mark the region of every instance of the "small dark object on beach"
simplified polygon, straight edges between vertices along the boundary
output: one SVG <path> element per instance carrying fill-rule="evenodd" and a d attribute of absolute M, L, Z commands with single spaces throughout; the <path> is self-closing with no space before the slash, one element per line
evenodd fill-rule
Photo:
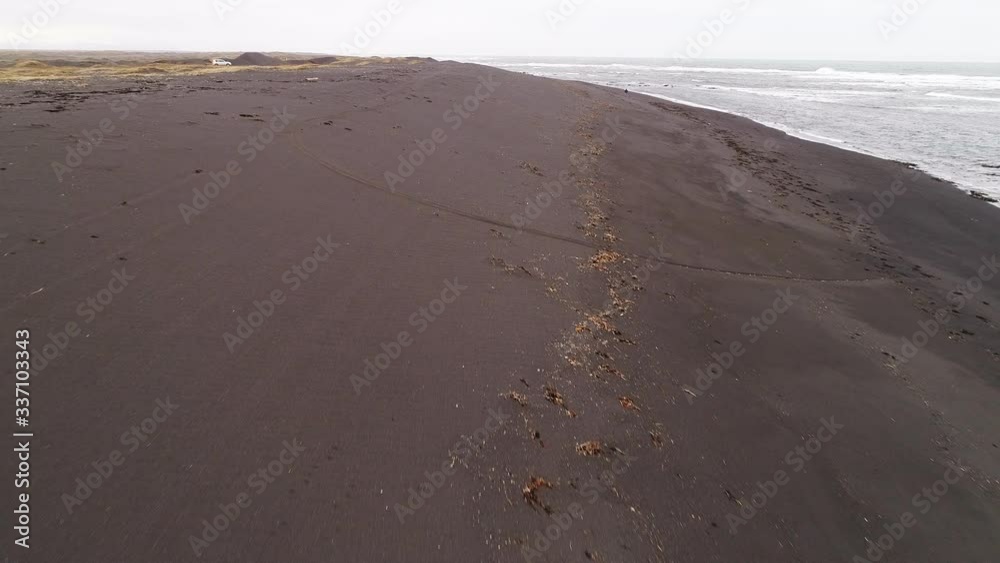
<path fill-rule="evenodd" d="M 551 508 L 544 504 L 539 498 L 537 493 L 539 489 L 552 489 L 552 484 L 543 478 L 537 477 L 532 477 L 527 485 L 523 486 L 522 493 L 527 503 L 533 508 L 540 508 L 547 513 L 551 513 Z"/>
<path fill-rule="evenodd" d="M 1000 203 L 1000 201 L 992 197 L 985 193 L 973 190 L 969 192 L 969 195 L 975 199 L 983 201 L 990 203 Z"/>

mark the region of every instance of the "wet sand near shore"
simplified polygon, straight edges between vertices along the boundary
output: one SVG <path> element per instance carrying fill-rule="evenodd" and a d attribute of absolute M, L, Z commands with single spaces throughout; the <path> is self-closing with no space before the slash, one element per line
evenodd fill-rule
<path fill-rule="evenodd" d="M 788 561 L 992 561 L 1000 551 L 999 318 L 998 209 L 906 166 L 803 141 L 744 119 L 587 84 L 551 80 L 469 64 L 409 60 L 291 70 L 254 69 L 189 76 L 157 75 L 0 83 L 1 307 L 7 332 L 32 331 L 31 551 L 17 548 L 9 525 L 0 552 L 13 561 Z M 16 473 L 14 456 L 3 457 L 5 475 Z"/>

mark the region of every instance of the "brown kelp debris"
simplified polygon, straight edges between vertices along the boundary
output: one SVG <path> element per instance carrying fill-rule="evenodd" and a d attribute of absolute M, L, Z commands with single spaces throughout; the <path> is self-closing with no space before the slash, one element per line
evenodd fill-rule
<path fill-rule="evenodd" d="M 618 377 L 623 380 L 627 379 L 621 371 L 614 367 L 608 364 L 602 364 L 597 368 L 602 372 L 607 373 Z M 600 379 L 600 374 L 596 376 Z"/>
<path fill-rule="evenodd" d="M 524 395 L 515 391 L 511 391 L 503 396 L 512 400 L 516 402 L 522 406 L 527 406 L 528 402 L 527 396 Z"/>
<path fill-rule="evenodd" d="M 576 417 L 576 415 L 567 405 L 564 398 L 557 390 L 550 386 L 546 386 L 544 393 L 546 400 L 561 408 L 571 417 Z"/>
<path fill-rule="evenodd" d="M 593 268 L 606 273 L 610 264 L 618 263 L 622 259 L 622 255 L 614 251 L 602 250 L 591 257 L 591 264 Z"/>
<path fill-rule="evenodd" d="M 539 508 L 543 510 L 547 513 L 551 513 L 551 508 L 542 502 L 538 495 L 539 489 L 552 489 L 551 483 L 540 477 L 532 477 L 527 485 L 523 486 L 522 493 L 527 503 L 534 508 Z"/>
<path fill-rule="evenodd" d="M 632 399 L 626 396 L 621 396 L 623 397 L 619 397 L 619 401 L 624 410 L 636 410 L 638 411 L 641 410 L 635 403 Z"/>
<path fill-rule="evenodd" d="M 587 320 L 596 327 L 606 332 L 616 332 L 615 328 L 608 320 L 605 314 L 591 314 L 587 315 Z"/>
<path fill-rule="evenodd" d="M 601 454 L 603 450 L 600 441 L 592 440 L 577 445 L 576 448 L 577 453 L 587 456 L 597 456 Z"/>

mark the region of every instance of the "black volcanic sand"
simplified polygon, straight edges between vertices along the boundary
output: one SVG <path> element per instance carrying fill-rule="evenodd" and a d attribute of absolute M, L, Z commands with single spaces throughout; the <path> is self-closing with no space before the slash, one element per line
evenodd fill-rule
<path fill-rule="evenodd" d="M 278 66 L 283 64 L 283 60 L 260 53 L 252 52 L 247 52 L 235 58 L 231 61 L 234 66 Z"/>
<path fill-rule="evenodd" d="M 16 329 L 30 328 L 32 354 L 59 352 L 31 375 L 31 551 L 14 547 L 12 525 L 4 526 L 2 554 L 17 562 L 195 561 L 191 543 L 216 516 L 227 528 L 200 553 L 204 561 L 523 561 L 850 562 L 909 512 L 914 517 L 883 561 L 992 562 L 1000 552 L 998 280 L 963 298 L 948 295 L 1000 249 L 999 210 L 905 166 L 798 140 L 743 119 L 578 83 L 559 82 L 472 65 L 411 61 L 296 72 L 252 71 L 201 76 L 0 85 L 2 311 L 10 352 Z M 106 118 L 115 129 L 59 183 L 51 165 Z M 242 171 L 187 224 L 180 209 L 232 160 Z M 385 178 L 437 128 L 447 137 L 391 192 Z M 951 320 L 910 361 L 903 361 L 903 341 L 944 306 Z M 357 395 L 352 380 L 405 330 L 408 346 Z M 225 339 L 277 289 L 282 302 L 231 353 Z M 898 178 L 903 192 L 873 224 L 858 228 L 856 204 L 868 206 Z M 444 114 L 492 76 L 498 87 L 467 119 Z M 81 504 L 68 498 L 116 449 L 124 457 Z M 275 107 L 295 116 L 262 151 L 240 144 L 272 123 Z M 130 432 L 168 399 L 179 407 L 138 442 Z M 306 260 L 326 237 L 337 245 L 324 263 Z M 439 301 L 448 280 L 466 287 L 449 305 Z M 218 506 L 248 501 L 230 524 Z M 301 442 L 304 452 L 280 462 L 285 443 Z M 959 478 L 938 497 L 932 487 L 946 476 Z M 791 292 L 792 307 L 773 308 L 779 292 Z M 416 510 L 401 523 L 397 515 L 410 496 Z M 493 408 L 510 419 L 484 428 Z M 13 455 L 6 455 L 3 475 L 15 474 Z M 478 447 L 450 449 L 470 435 Z M 279 476 L 251 477 L 271 464 Z M 80 329 L 68 338 L 60 334 L 71 321 Z M 822 419 L 843 427 L 829 436 Z M 129 285 L 111 281 L 124 269 Z M 699 370 L 719 376 L 698 383 Z M 760 482 L 773 498 L 754 495 Z M 746 521 L 730 532 L 741 508 Z"/>

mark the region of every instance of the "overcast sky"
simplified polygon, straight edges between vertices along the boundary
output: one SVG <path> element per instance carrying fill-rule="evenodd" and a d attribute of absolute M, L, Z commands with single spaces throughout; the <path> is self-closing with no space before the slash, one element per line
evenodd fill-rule
<path fill-rule="evenodd" d="M 506 0 L 490 2 L 462 0 L 4 0 L 4 18 L 0 22 L 1 48 L 223 51 L 291 51 L 342 54 L 353 49 L 372 55 L 468 55 L 666 57 L 694 53 L 703 58 L 870 60 L 1000 61 L 1000 0 Z M 61 6 L 50 18 L 39 6 L 47 4 Z M 381 11 L 385 25 L 375 22 L 372 13 Z M 26 19 L 45 23 L 25 25 Z M 900 8 L 893 23 L 894 6 Z"/>

